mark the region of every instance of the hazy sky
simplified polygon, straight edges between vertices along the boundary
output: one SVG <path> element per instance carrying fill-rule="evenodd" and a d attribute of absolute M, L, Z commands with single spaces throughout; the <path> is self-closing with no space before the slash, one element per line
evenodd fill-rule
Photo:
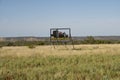
<path fill-rule="evenodd" d="M 27 36 L 49 36 L 49 30 L 50 28 L 61 27 L 70 27 L 72 30 L 72 35 L 75 36 L 87 36 L 91 35 L 93 36 L 116 35 L 120 35 L 120 0 L 0 0 L 0 37 L 4 37 Z"/>

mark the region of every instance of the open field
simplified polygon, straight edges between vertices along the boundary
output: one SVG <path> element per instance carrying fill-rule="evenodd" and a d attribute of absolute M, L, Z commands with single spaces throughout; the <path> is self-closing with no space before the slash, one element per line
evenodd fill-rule
<path fill-rule="evenodd" d="M 120 80 L 120 44 L 101 44 L 99 45 L 75 45 L 75 50 L 74 48 L 73 50 L 71 45 L 67 45 L 66 47 L 62 46 L 56 46 L 56 49 L 53 48 L 55 47 L 47 46 L 37 46 L 36 48 L 32 49 L 29 48 L 25 46 L 23 47 L 6 47 L 0 48 L 0 80 Z"/>

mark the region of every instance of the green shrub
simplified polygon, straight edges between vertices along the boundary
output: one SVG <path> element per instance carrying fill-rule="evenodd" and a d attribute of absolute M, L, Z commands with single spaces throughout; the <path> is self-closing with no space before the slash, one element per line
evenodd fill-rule
<path fill-rule="evenodd" d="M 35 45 L 30 45 L 27 47 L 31 49 L 35 48 Z"/>
<path fill-rule="evenodd" d="M 97 41 L 93 38 L 95 37 L 89 36 L 88 36 L 83 40 L 79 42 L 82 44 L 95 44 L 96 42 Z"/>
<path fill-rule="evenodd" d="M 38 46 L 39 45 L 45 45 L 45 42 L 39 42 Z"/>
<path fill-rule="evenodd" d="M 0 49 L 1 48 L 4 46 L 0 45 Z"/>
<path fill-rule="evenodd" d="M 14 46 L 14 43 L 12 42 L 8 42 L 7 46 Z"/>

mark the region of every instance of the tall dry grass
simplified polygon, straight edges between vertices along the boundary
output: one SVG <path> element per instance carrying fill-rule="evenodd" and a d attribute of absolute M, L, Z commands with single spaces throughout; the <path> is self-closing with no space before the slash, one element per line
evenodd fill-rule
<path fill-rule="evenodd" d="M 99 45 L 75 45 L 75 49 L 72 48 L 72 45 L 67 45 L 66 47 L 64 46 L 60 46 L 56 45 L 55 48 L 52 46 L 36 46 L 36 48 L 32 49 L 29 48 L 25 46 L 21 47 L 4 47 L 0 49 L 0 56 L 19 56 L 17 57 L 21 56 L 25 56 L 28 57 L 26 56 L 40 55 L 44 56 L 51 55 L 63 56 L 62 55 L 64 56 L 73 55 L 90 54 L 111 54 L 115 55 L 116 54 L 120 54 L 120 44 L 101 44 Z"/>
<path fill-rule="evenodd" d="M 0 48 L 0 80 L 120 80 L 120 46 L 119 44 L 109 45 L 105 44 L 107 45 L 75 45 L 75 50 L 74 48 L 73 50 L 71 45 L 67 45 L 66 49 L 64 46 L 56 46 L 56 48 L 55 50 L 53 46 L 37 46 L 37 47 L 32 49 L 26 46 L 22 47 L 6 47 Z"/>

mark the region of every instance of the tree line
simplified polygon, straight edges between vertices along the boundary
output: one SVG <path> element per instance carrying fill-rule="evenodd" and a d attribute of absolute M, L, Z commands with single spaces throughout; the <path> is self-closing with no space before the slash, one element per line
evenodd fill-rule
<path fill-rule="evenodd" d="M 49 40 L 47 41 L 24 41 L 20 40 L 22 41 L 1 41 L 0 43 L 0 47 L 7 46 L 25 46 L 38 45 L 38 46 L 41 45 L 50 45 L 50 41 Z M 93 38 L 95 37 L 89 36 L 87 37 L 83 40 L 73 40 L 73 42 L 75 45 L 84 44 L 119 44 L 120 42 L 119 40 L 97 40 Z M 70 44 L 69 42 L 68 44 Z"/>

